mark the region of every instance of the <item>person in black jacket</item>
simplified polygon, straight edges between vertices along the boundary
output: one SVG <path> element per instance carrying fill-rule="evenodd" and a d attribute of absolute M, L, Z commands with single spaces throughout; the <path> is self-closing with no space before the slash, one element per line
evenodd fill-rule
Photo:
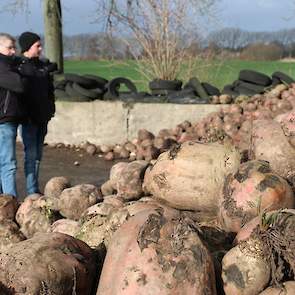
<path fill-rule="evenodd" d="M 0 33 L 0 169 L 1 187 L 0 192 L 6 194 L 12 195 L 17 198 L 16 179 L 16 140 L 18 124 L 24 122 L 26 116 L 25 109 L 21 96 L 24 90 L 24 84 L 21 77 L 16 70 L 15 53 L 16 49 L 15 44 L 15 39 L 11 36 L 5 33 Z"/>
<path fill-rule="evenodd" d="M 57 65 L 49 62 L 50 61 L 41 60 L 40 57 L 42 50 L 42 46 L 40 38 L 37 34 L 30 32 L 23 32 L 19 38 L 19 43 L 23 55 L 18 70 L 27 80 L 27 86 L 25 90 L 24 97 L 26 104 L 28 115 L 28 122 L 21 125 L 21 134 L 24 146 L 24 150 L 25 154 L 24 159 L 24 164 L 27 194 L 40 193 L 38 181 L 39 167 L 42 156 L 44 140 L 47 133 L 47 127 L 49 120 L 53 117 L 55 112 L 54 93 L 53 80 L 51 72 L 57 69 Z"/>

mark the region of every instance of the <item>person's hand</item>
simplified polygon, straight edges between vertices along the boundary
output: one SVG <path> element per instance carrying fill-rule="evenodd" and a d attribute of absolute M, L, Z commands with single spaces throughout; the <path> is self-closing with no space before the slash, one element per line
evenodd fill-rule
<path fill-rule="evenodd" d="M 57 63 L 53 62 L 51 64 L 51 62 L 47 65 L 47 69 L 49 73 L 52 72 L 59 70 L 58 69 Z"/>

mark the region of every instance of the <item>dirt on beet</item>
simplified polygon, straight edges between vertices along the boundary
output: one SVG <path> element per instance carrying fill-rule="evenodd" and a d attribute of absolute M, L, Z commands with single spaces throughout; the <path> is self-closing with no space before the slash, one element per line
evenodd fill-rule
<path fill-rule="evenodd" d="M 110 168 L 117 162 L 111 161 L 107 161 L 97 155 L 91 156 L 84 151 L 78 149 L 74 150 L 62 147 L 60 148 L 54 148 L 44 145 L 43 156 L 39 173 L 39 181 L 41 192 L 43 192 L 45 185 L 50 178 L 57 176 L 65 176 L 70 180 L 72 185 L 85 183 L 92 184 L 99 186 L 109 178 L 109 174 Z M 26 195 L 24 170 L 23 167 L 23 156 L 24 154 L 22 144 L 18 143 L 17 146 L 17 183 L 18 195 L 20 200 L 24 199 Z"/>

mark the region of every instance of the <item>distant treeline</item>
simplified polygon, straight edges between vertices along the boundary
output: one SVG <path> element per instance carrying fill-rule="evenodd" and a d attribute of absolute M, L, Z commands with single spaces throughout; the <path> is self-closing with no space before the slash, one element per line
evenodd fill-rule
<path fill-rule="evenodd" d="M 211 33 L 205 38 L 196 35 L 188 45 L 185 41 L 179 44 L 185 44 L 191 53 L 197 56 L 204 55 L 211 57 L 235 58 L 253 60 L 276 60 L 284 58 L 291 58 L 295 57 L 295 29 L 288 29 L 271 32 L 250 32 L 235 28 L 226 28 Z M 110 36 L 104 33 L 97 34 L 83 34 L 68 36 L 64 36 L 64 54 L 67 59 L 77 59 L 82 60 L 103 58 L 104 59 L 133 59 L 135 53 L 139 58 L 141 54 L 141 50 L 136 41 L 126 37 L 118 37 Z"/>

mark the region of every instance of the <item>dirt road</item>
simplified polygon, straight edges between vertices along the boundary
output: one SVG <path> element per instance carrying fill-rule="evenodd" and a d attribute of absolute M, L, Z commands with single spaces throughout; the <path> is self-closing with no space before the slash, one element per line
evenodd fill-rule
<path fill-rule="evenodd" d="M 98 155 L 91 156 L 82 151 L 75 151 L 64 148 L 53 148 L 46 146 L 44 148 L 43 160 L 41 164 L 39 179 L 40 185 L 42 192 L 47 181 L 54 176 L 64 176 L 70 179 L 72 185 L 86 183 L 99 185 L 108 179 L 110 169 L 114 162 L 110 161 L 106 161 L 98 157 Z M 25 182 L 23 168 L 23 152 L 21 144 L 17 144 L 17 162 L 18 160 L 17 178 L 18 194 L 20 199 L 22 199 L 26 196 L 25 187 Z M 79 162 L 79 165 L 74 165 L 75 161 Z"/>

